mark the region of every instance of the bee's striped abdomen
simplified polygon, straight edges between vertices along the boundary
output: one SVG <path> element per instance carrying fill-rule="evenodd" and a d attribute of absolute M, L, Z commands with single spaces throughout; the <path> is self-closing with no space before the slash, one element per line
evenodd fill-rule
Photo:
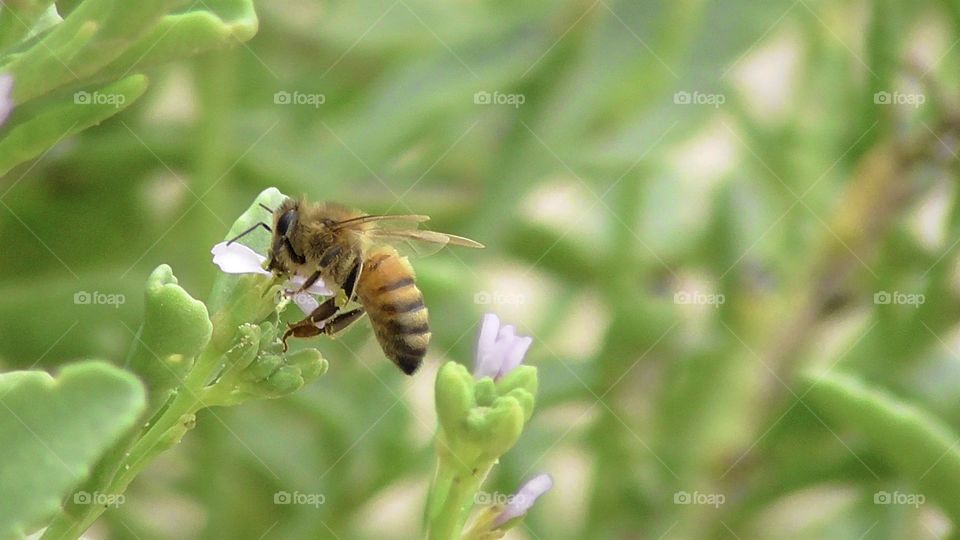
<path fill-rule="evenodd" d="M 372 249 L 364 262 L 357 287 L 357 294 L 370 319 L 376 336 L 386 356 L 408 375 L 416 371 L 425 356 L 431 335 L 428 322 L 428 311 L 424 303 L 422 294 L 415 284 L 414 271 L 406 258 L 399 255 L 392 247 L 383 246 Z"/>

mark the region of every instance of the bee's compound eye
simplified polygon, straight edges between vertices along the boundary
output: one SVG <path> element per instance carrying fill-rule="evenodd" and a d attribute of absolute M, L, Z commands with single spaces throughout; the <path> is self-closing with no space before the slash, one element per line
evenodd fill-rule
<path fill-rule="evenodd" d="M 278 234 L 282 236 L 286 235 L 288 230 L 297 219 L 297 212 L 294 210 L 287 210 L 279 219 L 276 226 Z"/>

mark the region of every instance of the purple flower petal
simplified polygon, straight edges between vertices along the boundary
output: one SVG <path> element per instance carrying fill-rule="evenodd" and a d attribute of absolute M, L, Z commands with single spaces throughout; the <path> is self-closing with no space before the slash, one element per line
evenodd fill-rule
<path fill-rule="evenodd" d="M 223 272 L 231 274 L 258 274 L 270 276 L 271 273 L 262 267 L 267 258 L 240 243 L 233 243 L 229 245 L 224 241 L 215 245 L 211 251 L 213 255 L 213 263 L 219 267 Z"/>
<path fill-rule="evenodd" d="M 520 365 L 525 355 L 532 343 L 532 337 L 519 337 L 514 339 L 511 346 L 507 352 L 500 370 L 497 375 L 497 378 L 502 377 Z"/>
<path fill-rule="evenodd" d="M 524 516 L 534 504 L 538 498 L 552 488 L 553 481 L 550 475 L 544 473 L 534 477 L 523 484 L 495 520 L 493 524 L 494 529 L 513 519 Z"/>
<path fill-rule="evenodd" d="M 2 125 L 12 111 L 14 106 L 12 97 L 12 93 L 14 81 L 12 75 L 5 73 L 0 75 L 0 125 Z"/>
<path fill-rule="evenodd" d="M 515 369 L 522 361 L 533 340 L 529 337 L 517 336 L 515 327 L 511 325 L 500 325 L 500 320 L 495 314 L 489 313 L 484 315 L 477 343 L 474 372 L 475 378 L 489 377 L 499 379 Z"/>
<path fill-rule="evenodd" d="M 492 354 L 499 330 L 500 325 L 500 321 L 496 314 L 490 313 L 486 313 L 483 317 L 477 343 L 474 374 L 477 379 L 485 377 L 495 377 L 498 373 L 501 366 L 499 361 Z"/>

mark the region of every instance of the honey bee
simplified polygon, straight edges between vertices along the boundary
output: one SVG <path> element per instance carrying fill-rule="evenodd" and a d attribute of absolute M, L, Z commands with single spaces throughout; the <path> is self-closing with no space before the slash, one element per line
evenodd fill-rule
<path fill-rule="evenodd" d="M 285 349 L 287 339 L 338 334 L 367 313 L 379 344 L 385 355 L 407 375 L 413 374 L 423 362 L 431 336 L 427 309 L 421 292 L 415 283 L 415 273 L 408 259 L 395 248 L 399 244 L 409 244 L 413 247 L 431 245 L 438 248 L 448 244 L 479 249 L 485 246 L 467 238 L 415 228 L 417 224 L 429 220 L 427 215 L 369 215 L 332 202 L 311 203 L 305 200 L 287 199 L 277 208 L 262 207 L 273 214 L 272 227 L 262 221 L 230 242 L 261 226 L 272 232 L 272 239 L 267 268 L 279 276 L 305 275 L 306 280 L 297 292 L 304 291 L 321 278 L 328 287 L 343 290 L 343 296 L 329 298 L 302 320 L 289 325 L 282 338 Z M 357 307 L 347 310 L 354 303 Z"/>

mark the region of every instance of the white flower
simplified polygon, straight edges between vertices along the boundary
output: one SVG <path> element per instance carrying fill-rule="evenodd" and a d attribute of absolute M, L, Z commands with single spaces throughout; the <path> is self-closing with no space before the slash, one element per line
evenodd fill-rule
<path fill-rule="evenodd" d="M 552 478 L 549 474 L 543 473 L 532 478 L 522 485 L 514 495 L 510 501 L 496 518 L 493 524 L 494 529 L 513 519 L 524 516 L 534 504 L 538 498 L 552 488 L 553 484 Z"/>
<path fill-rule="evenodd" d="M 213 262 L 222 271 L 229 274 L 256 274 L 268 276 L 273 276 L 271 272 L 263 268 L 266 258 L 243 244 L 235 242 L 228 245 L 225 241 L 217 244 L 212 248 Z M 292 299 L 304 313 L 308 315 L 320 305 L 316 296 L 331 296 L 334 292 L 326 287 L 322 279 L 318 280 L 304 291 L 292 294 Z M 298 275 L 293 275 L 285 285 L 285 289 L 292 293 L 299 290 L 308 278 Z"/>
<path fill-rule="evenodd" d="M 0 125 L 3 124 L 11 112 L 14 106 L 12 97 L 12 93 L 14 81 L 12 75 L 5 73 L 0 75 Z"/>
<path fill-rule="evenodd" d="M 498 380 L 517 367 L 522 361 L 532 342 L 532 338 L 515 335 L 515 328 L 511 325 L 502 326 L 498 317 L 492 313 L 484 314 L 477 343 L 474 374 L 477 379 L 488 377 Z"/>
<path fill-rule="evenodd" d="M 213 263 L 219 267 L 223 272 L 231 274 L 244 274 L 251 273 L 269 276 L 273 274 L 262 267 L 267 258 L 244 245 L 236 242 L 229 244 L 222 242 L 215 245 L 211 251 L 213 255 Z"/>

